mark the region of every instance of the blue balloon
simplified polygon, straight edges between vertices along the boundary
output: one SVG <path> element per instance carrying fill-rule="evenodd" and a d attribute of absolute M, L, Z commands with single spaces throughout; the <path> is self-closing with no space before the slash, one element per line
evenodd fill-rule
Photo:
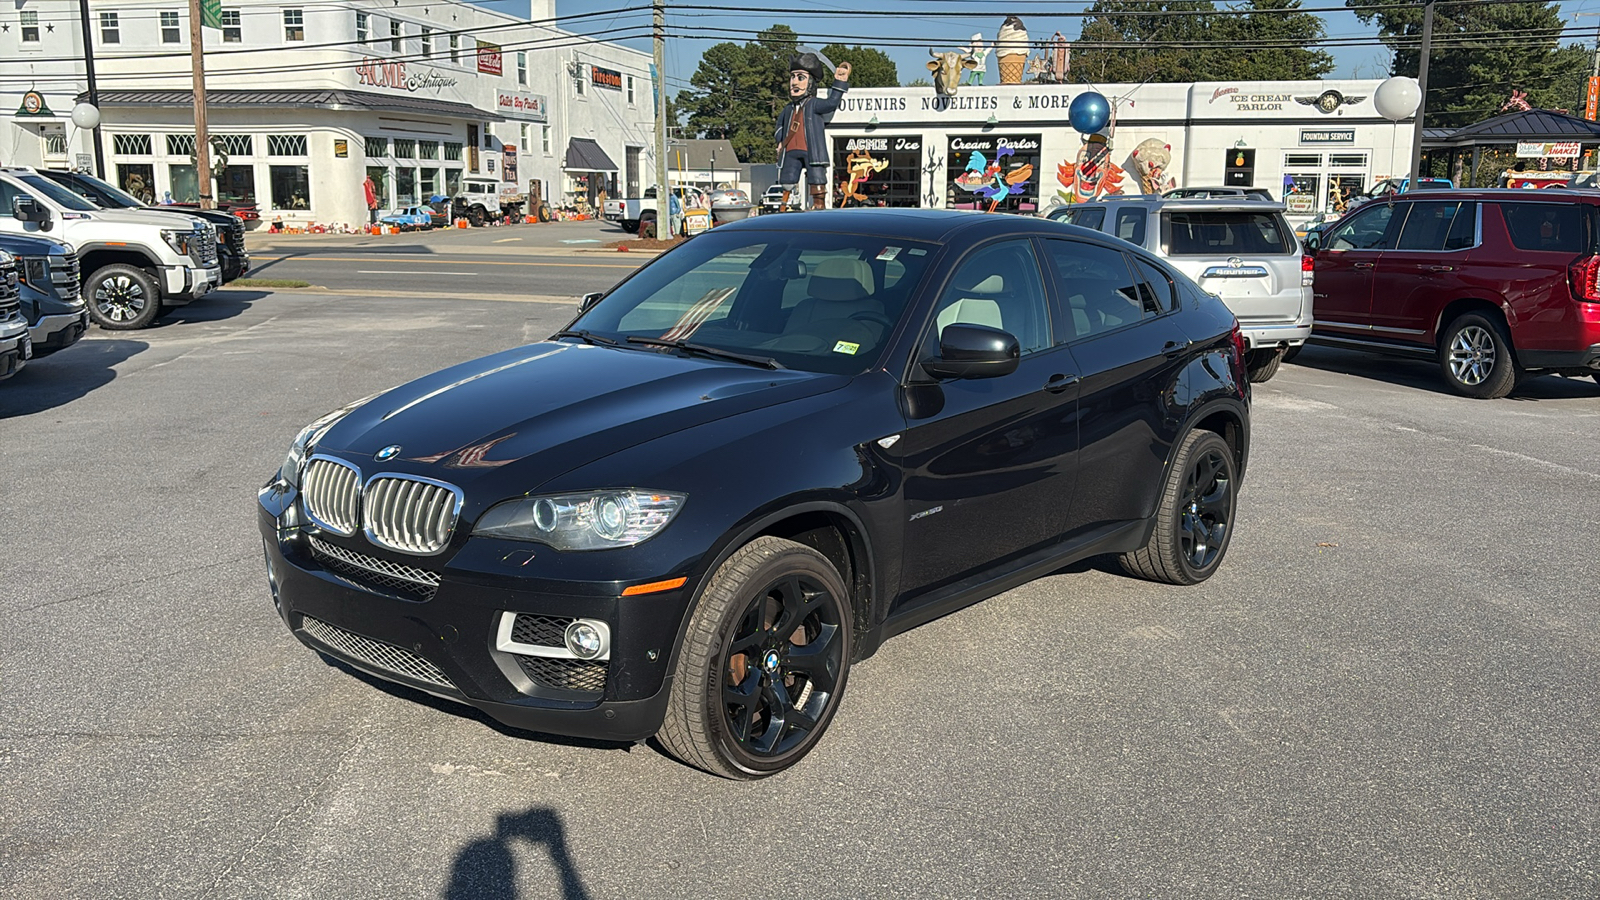
<path fill-rule="evenodd" d="M 1105 127 L 1109 121 L 1111 112 L 1109 101 L 1101 93 L 1090 91 L 1081 94 L 1074 98 L 1069 107 L 1069 121 L 1076 131 L 1082 134 L 1090 134 L 1099 131 Z"/>

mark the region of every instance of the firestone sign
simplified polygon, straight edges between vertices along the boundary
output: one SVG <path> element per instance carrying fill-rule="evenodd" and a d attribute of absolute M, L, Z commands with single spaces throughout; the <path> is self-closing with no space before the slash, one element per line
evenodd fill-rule
<path fill-rule="evenodd" d="M 456 78 L 429 71 L 421 72 L 408 72 L 406 64 L 401 62 L 390 62 L 379 59 L 365 58 L 356 68 L 358 84 L 415 92 L 430 88 L 435 94 L 445 88 L 454 86 L 459 82 Z"/>
<path fill-rule="evenodd" d="M 507 118 L 539 122 L 548 122 L 547 98 L 541 95 L 519 92 L 496 91 L 496 111 Z"/>

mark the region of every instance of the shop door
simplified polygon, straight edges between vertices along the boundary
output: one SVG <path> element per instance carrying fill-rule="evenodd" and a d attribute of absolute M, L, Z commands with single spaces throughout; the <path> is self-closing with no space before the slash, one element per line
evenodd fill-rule
<path fill-rule="evenodd" d="M 625 154 L 626 190 L 623 196 L 629 198 L 636 198 L 640 196 L 640 167 L 641 147 L 626 147 Z"/>
<path fill-rule="evenodd" d="M 1404 217 L 1403 206 L 1374 200 L 1324 234 L 1322 246 L 1315 255 L 1314 266 L 1313 311 L 1317 328 L 1369 332 L 1374 270 L 1384 250 L 1394 245 L 1395 236 Z"/>

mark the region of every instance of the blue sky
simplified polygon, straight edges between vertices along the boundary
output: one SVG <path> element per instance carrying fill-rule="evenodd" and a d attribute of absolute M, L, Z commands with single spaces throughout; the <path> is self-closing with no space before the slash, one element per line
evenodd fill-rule
<path fill-rule="evenodd" d="M 806 37 L 810 35 L 852 35 L 842 43 L 871 45 L 874 36 L 891 35 L 898 39 L 922 41 L 945 50 L 965 45 L 972 34 L 979 31 L 990 41 L 1006 15 L 1014 12 L 1024 20 L 1032 39 L 1045 39 L 1057 30 L 1070 39 L 1076 37 L 1082 19 L 1048 15 L 1046 10 L 1083 10 L 1090 0 L 1020 0 L 969 0 L 965 3 L 915 0 L 803 0 L 787 3 L 772 0 L 732 3 L 722 0 L 681 0 L 725 6 L 788 8 L 814 14 L 759 12 L 712 14 L 690 10 L 674 11 L 671 0 L 667 7 L 669 23 L 688 28 L 750 30 L 782 22 L 801 34 L 803 42 L 819 46 L 833 39 Z M 589 31 L 648 24 L 649 0 L 557 0 L 557 14 L 564 16 L 582 13 L 616 13 L 564 24 L 570 31 Z M 704 40 L 668 40 L 667 70 L 673 93 L 686 86 L 705 48 L 720 41 L 746 42 L 749 35 L 719 32 Z M 1380 46 L 1334 47 L 1335 78 L 1384 78 L 1389 74 L 1390 52 Z M 1564 18 L 1580 27 L 1568 27 L 1567 40 L 1592 44 L 1600 15 L 1572 19 L 1572 13 L 1600 13 L 1600 0 L 1579 0 L 1560 4 Z M 923 75 L 928 52 L 922 46 L 881 48 L 895 61 L 902 83 Z M 1321 12 L 1329 37 L 1363 37 L 1375 34 L 1349 11 Z M 494 0 L 483 4 L 507 13 L 527 15 L 528 5 L 517 0 Z M 908 17 L 869 16 L 851 13 L 851 7 L 906 12 Z M 955 12 L 977 10 L 958 17 L 929 19 L 913 17 L 930 9 Z M 1320 9 L 1343 6 L 1342 0 L 1305 0 L 1303 6 Z M 649 52 L 648 37 L 621 42 Z M 988 67 L 990 84 L 998 79 L 993 58 Z M 645 12 L 629 13 L 630 9 L 643 7 Z"/>

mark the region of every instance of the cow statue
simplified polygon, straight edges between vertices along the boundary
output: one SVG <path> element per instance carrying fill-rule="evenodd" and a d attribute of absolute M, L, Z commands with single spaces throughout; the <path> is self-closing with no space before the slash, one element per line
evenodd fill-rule
<path fill-rule="evenodd" d="M 945 96 L 954 95 L 965 70 L 977 68 L 978 63 L 967 54 L 960 51 L 935 52 L 930 48 L 929 52 L 932 58 L 927 65 L 929 70 L 933 75 L 934 86 L 937 94 Z"/>

